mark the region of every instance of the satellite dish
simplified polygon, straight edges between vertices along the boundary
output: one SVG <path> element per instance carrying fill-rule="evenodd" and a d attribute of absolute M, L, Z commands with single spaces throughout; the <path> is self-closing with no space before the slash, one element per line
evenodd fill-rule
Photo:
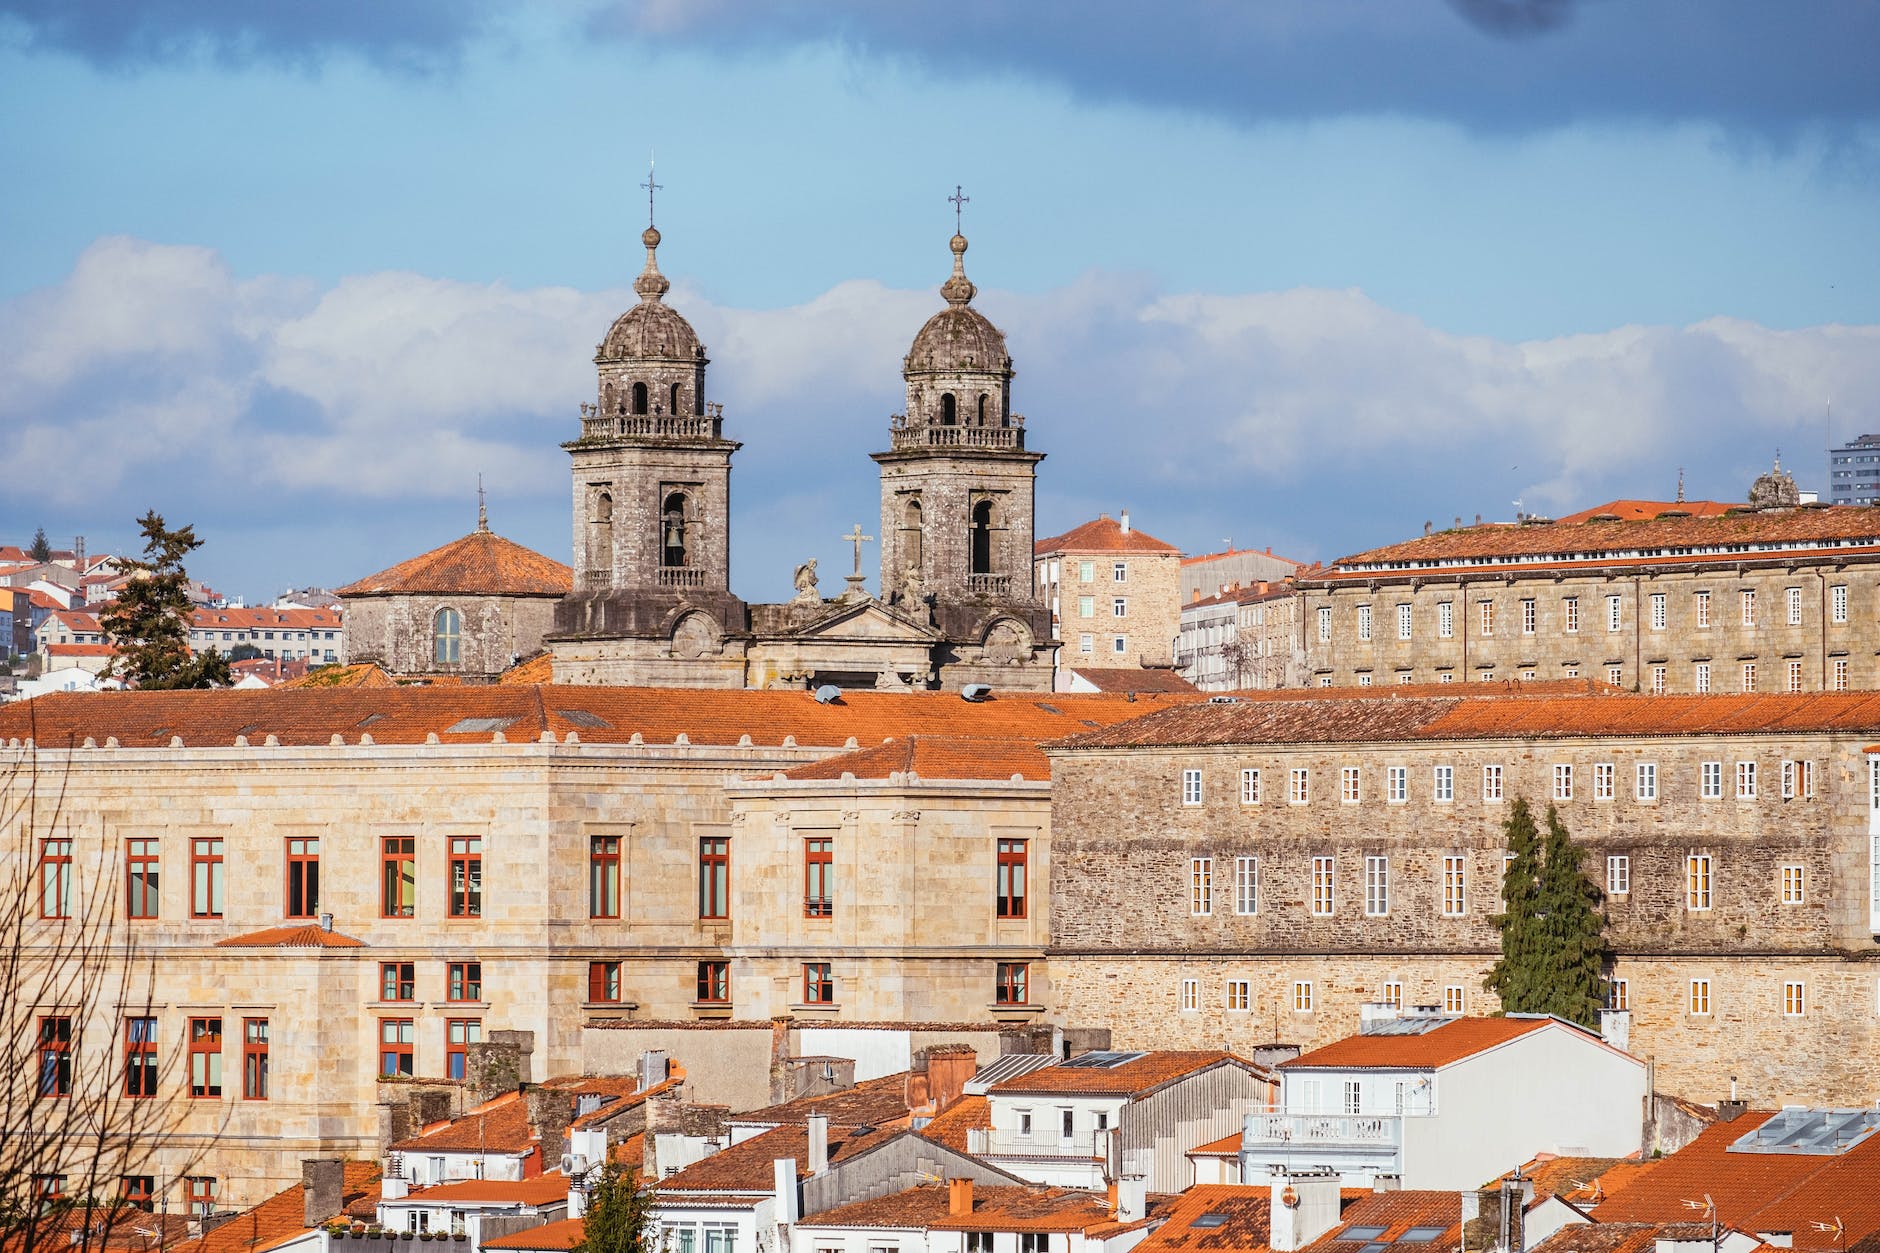
<path fill-rule="evenodd" d="M 841 689 L 834 684 L 825 684 L 817 687 L 814 692 L 814 699 L 820 703 L 827 704 L 838 702 L 841 695 Z"/>
<path fill-rule="evenodd" d="M 972 683 L 964 686 L 961 691 L 962 698 L 969 702 L 981 702 L 990 698 L 993 690 L 991 684 L 981 683 Z"/>

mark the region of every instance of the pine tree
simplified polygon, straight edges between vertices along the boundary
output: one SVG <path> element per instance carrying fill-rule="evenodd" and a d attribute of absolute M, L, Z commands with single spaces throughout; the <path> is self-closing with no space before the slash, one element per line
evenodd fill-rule
<path fill-rule="evenodd" d="M 1502 887 L 1503 912 L 1490 919 L 1500 933 L 1502 954 L 1485 979 L 1484 986 L 1497 994 L 1504 1012 L 1542 1012 L 1543 983 L 1541 939 L 1537 917 L 1541 866 L 1539 834 L 1529 805 L 1524 797 L 1513 798 L 1503 827 L 1510 855 L 1505 866 Z"/>
<path fill-rule="evenodd" d="M 34 561 L 43 563 L 51 560 L 53 551 L 42 526 L 36 529 L 35 535 L 28 552 Z"/>
<path fill-rule="evenodd" d="M 654 1200 L 652 1192 L 640 1185 L 637 1170 L 610 1163 L 603 1168 L 601 1177 L 589 1199 L 585 1216 L 583 1238 L 571 1253 L 646 1253 L 650 1246 L 650 1215 Z"/>
<path fill-rule="evenodd" d="M 144 559 L 117 558 L 116 568 L 130 575 L 117 600 L 101 617 L 101 625 L 116 654 L 106 671 L 145 689 L 202 688 L 230 683 L 227 658 L 213 648 L 192 656 L 187 644 L 192 606 L 188 596 L 189 581 L 182 559 L 201 545 L 190 525 L 171 531 L 153 509 L 138 521 L 146 542 Z"/>
<path fill-rule="evenodd" d="M 1546 962 L 1544 1011 L 1591 1028 L 1597 1026 L 1606 991 L 1605 971 L 1611 958 L 1603 935 L 1602 892 L 1582 871 L 1582 849 L 1574 843 L 1552 804 L 1546 815 L 1547 826 L 1538 896 L 1540 930 Z"/>

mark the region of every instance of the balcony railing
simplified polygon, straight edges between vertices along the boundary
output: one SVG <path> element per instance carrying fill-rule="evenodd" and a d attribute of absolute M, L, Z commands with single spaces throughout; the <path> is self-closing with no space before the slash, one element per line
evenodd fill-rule
<path fill-rule="evenodd" d="M 969 1152 L 996 1155 L 1043 1157 L 1089 1160 L 1097 1160 L 1101 1155 L 1090 1135 L 1067 1141 L 1056 1135 L 1048 1135 L 1041 1131 L 1028 1135 L 994 1129 L 971 1129 L 969 1133 Z"/>
<path fill-rule="evenodd" d="M 658 585 L 662 587 L 685 588 L 703 588 L 706 584 L 706 572 L 701 568 L 667 567 L 657 571 Z"/>
<path fill-rule="evenodd" d="M 1009 594 L 1011 579 L 1010 575 L 992 574 L 968 574 L 967 579 L 967 588 L 969 593 L 1001 596 Z"/>
<path fill-rule="evenodd" d="M 722 439 L 722 407 L 716 403 L 708 405 L 705 415 L 667 414 L 605 414 L 594 404 L 581 405 L 583 438 L 609 439 L 622 438 L 657 438 L 681 440 Z"/>
<path fill-rule="evenodd" d="M 831 917 L 833 913 L 833 903 L 831 899 L 810 897 L 805 899 L 805 917 L 824 918 Z"/>
<path fill-rule="evenodd" d="M 1273 1114 L 1255 1114 L 1247 1121 L 1243 1134 L 1243 1144 L 1249 1147 L 1292 1144 L 1332 1146 L 1336 1145 L 1390 1147 L 1401 1144 L 1401 1117 L 1393 1115 Z"/>
<path fill-rule="evenodd" d="M 1005 450 L 1022 450 L 1024 446 L 1023 417 L 1015 415 L 1010 419 L 1010 425 L 993 426 L 909 424 L 904 415 L 894 415 L 891 424 L 891 447 L 896 450 L 928 448 L 963 448 Z"/>

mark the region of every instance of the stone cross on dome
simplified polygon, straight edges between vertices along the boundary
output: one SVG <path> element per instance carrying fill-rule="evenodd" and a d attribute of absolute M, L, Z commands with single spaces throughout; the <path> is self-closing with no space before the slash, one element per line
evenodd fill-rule
<path fill-rule="evenodd" d="M 663 190 L 663 185 L 657 184 L 654 177 L 656 163 L 652 154 L 649 153 L 649 175 L 647 180 L 639 186 L 648 191 L 648 202 L 649 228 L 654 227 L 654 197 L 657 190 Z"/>
<path fill-rule="evenodd" d="M 955 192 L 946 199 L 955 206 L 956 212 L 956 235 L 962 233 L 962 211 L 964 203 L 970 203 L 970 197 L 964 196 L 960 185 L 956 184 Z"/>

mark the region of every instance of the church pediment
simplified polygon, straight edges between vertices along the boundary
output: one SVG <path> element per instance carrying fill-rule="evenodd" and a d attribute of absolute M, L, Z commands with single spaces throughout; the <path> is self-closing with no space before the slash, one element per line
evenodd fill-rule
<path fill-rule="evenodd" d="M 899 615 L 873 599 L 854 604 L 839 606 L 832 612 L 806 623 L 789 633 L 803 639 L 860 639 L 928 645 L 941 638 L 933 629 Z"/>

